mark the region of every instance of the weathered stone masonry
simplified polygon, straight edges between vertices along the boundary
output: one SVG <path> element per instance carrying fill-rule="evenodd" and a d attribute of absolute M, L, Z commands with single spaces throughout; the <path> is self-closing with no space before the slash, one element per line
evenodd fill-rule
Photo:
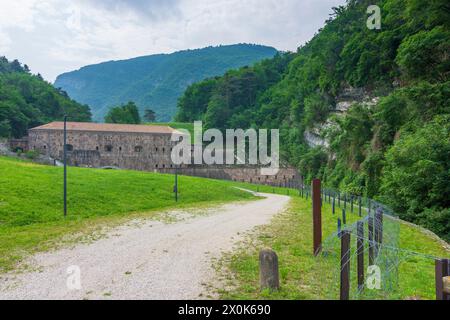
<path fill-rule="evenodd" d="M 176 143 L 171 141 L 171 136 L 176 130 L 166 126 L 127 125 L 112 124 L 80 123 L 68 122 L 67 127 L 68 161 L 69 165 L 75 166 L 97 168 L 112 167 L 127 169 L 174 174 L 175 166 L 171 160 L 171 152 Z M 260 174 L 260 168 L 255 166 L 214 166 L 198 165 L 186 166 L 182 165 L 178 173 L 184 175 L 245 182 L 278 186 L 288 186 L 299 182 L 300 178 L 296 170 L 292 168 L 281 168 L 278 174 L 274 176 L 264 176 Z M 28 145 L 29 150 L 36 150 L 54 159 L 63 160 L 63 122 L 53 122 L 46 125 L 34 128 L 29 130 Z"/>
<path fill-rule="evenodd" d="M 170 141 L 172 134 L 175 130 L 168 127 L 94 124 L 68 123 L 67 137 L 68 151 L 68 161 L 70 165 L 86 167 L 116 167 L 126 169 L 152 171 L 162 168 L 169 168 L 173 167 L 171 160 L 171 151 L 175 143 Z M 29 149 L 36 150 L 60 161 L 63 157 L 63 123 L 52 123 L 47 125 L 35 128 L 29 130 Z"/>

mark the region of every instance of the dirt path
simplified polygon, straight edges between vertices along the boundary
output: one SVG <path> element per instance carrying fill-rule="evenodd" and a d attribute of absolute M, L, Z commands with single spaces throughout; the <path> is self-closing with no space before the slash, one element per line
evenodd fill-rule
<path fill-rule="evenodd" d="M 13 275 L 0 275 L 0 299 L 198 299 L 205 290 L 203 284 L 214 280 L 215 275 L 212 266 L 211 259 L 219 256 L 223 250 L 229 250 L 239 238 L 239 234 L 252 229 L 256 226 L 268 223 L 272 217 L 284 209 L 290 199 L 285 196 L 264 194 L 265 199 L 242 204 L 232 204 L 211 210 L 210 214 L 170 224 L 147 220 L 139 222 L 139 226 L 128 224 L 110 231 L 107 237 L 90 244 L 81 244 L 71 248 L 37 255 L 33 257 L 33 265 L 37 266 L 39 271 Z M 77 267 L 80 271 L 81 289 L 69 290 L 67 283 L 69 278 L 73 288 L 77 286 L 76 277 Z"/>

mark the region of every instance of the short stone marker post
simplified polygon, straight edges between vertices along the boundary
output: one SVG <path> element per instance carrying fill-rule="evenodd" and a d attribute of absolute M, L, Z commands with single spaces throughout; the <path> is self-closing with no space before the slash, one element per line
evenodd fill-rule
<path fill-rule="evenodd" d="M 279 273 L 278 256 L 273 250 L 269 249 L 264 249 L 260 251 L 259 259 L 260 261 L 260 282 L 261 290 L 269 289 L 271 291 L 275 291 L 280 288 L 279 279 Z"/>
<path fill-rule="evenodd" d="M 444 293 L 448 296 L 450 295 L 450 276 L 448 276 L 443 278 L 443 289 Z"/>
<path fill-rule="evenodd" d="M 450 259 L 440 259 L 435 261 L 436 289 L 436 300 L 450 300 Z"/>

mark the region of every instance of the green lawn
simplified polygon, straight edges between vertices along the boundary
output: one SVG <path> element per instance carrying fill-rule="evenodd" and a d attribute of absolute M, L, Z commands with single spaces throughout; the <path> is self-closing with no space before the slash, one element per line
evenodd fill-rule
<path fill-rule="evenodd" d="M 175 203 L 173 191 L 174 176 L 122 170 L 105 170 L 87 169 L 68 167 L 68 218 L 63 218 L 63 180 L 63 168 L 39 165 L 24 161 L 0 157 L 0 270 L 11 269 L 27 253 L 47 249 L 55 244 L 50 241 L 69 233 L 89 231 L 97 226 L 139 213 L 149 215 L 161 209 L 196 207 L 253 198 L 251 194 L 238 190 L 227 182 L 179 176 L 179 202 Z"/>
<path fill-rule="evenodd" d="M 246 239 L 239 245 L 239 249 L 227 254 L 215 264 L 228 289 L 217 289 L 222 299 L 292 299 L 296 300 L 311 299 L 334 299 L 338 298 L 339 282 L 339 246 L 318 259 L 312 256 L 312 215 L 311 201 L 293 195 L 290 207 L 285 213 L 275 217 L 270 225 L 260 227 L 248 234 Z M 399 284 L 398 290 L 394 290 L 385 295 L 380 294 L 374 298 L 391 299 L 434 299 L 434 261 L 430 258 L 426 258 L 419 256 L 407 256 L 401 255 L 398 268 Z M 416 228 L 402 223 L 397 223 L 400 230 L 399 237 L 399 246 L 403 249 L 415 251 L 439 257 L 450 257 L 450 252 L 445 250 L 440 242 Z M 263 248 L 272 248 L 279 256 L 281 290 L 273 293 L 259 290 L 259 270 L 258 253 Z M 330 204 L 323 204 L 323 227 L 324 239 L 336 232 L 337 216 L 332 216 Z M 356 263 L 352 259 L 352 287 L 356 286 L 355 271 Z M 356 214 L 347 214 L 350 224 L 360 219 Z M 271 187 L 259 187 L 261 191 L 273 192 Z M 277 193 L 287 194 L 287 190 L 275 189 Z M 295 191 L 291 190 L 289 194 L 294 195 Z M 352 250 L 354 250 L 354 243 L 352 238 Z"/>
<path fill-rule="evenodd" d="M 217 262 L 218 271 L 228 283 L 227 290 L 219 289 L 221 297 L 227 299 L 328 299 L 333 297 L 338 289 L 336 260 L 331 256 L 319 259 L 312 257 L 312 237 L 311 200 L 301 199 L 296 190 L 179 176 L 180 201 L 175 204 L 173 192 L 174 176 L 123 170 L 99 170 L 68 167 L 68 197 L 69 213 L 65 219 L 62 213 L 62 168 L 44 166 L 0 156 L 0 272 L 11 270 L 29 254 L 53 248 L 59 245 L 81 240 L 96 234 L 104 226 L 117 225 L 135 217 L 156 217 L 157 212 L 177 208 L 203 207 L 230 201 L 242 201 L 254 199 L 251 194 L 237 190 L 236 186 L 269 193 L 273 192 L 292 196 L 291 206 L 286 212 L 274 218 L 271 224 L 256 229 L 240 247 Z M 399 290 L 386 297 L 392 299 L 415 298 L 433 299 L 434 293 L 434 266 L 432 260 L 414 256 L 406 256 L 399 265 Z M 264 247 L 271 247 L 279 254 L 282 289 L 276 293 L 260 292 L 258 286 L 258 251 Z M 411 226 L 400 224 L 400 248 L 441 257 L 450 255 L 437 240 Z M 323 222 L 324 238 L 335 232 L 337 216 L 333 216 L 329 204 L 323 204 Z M 358 215 L 348 213 L 349 224 L 359 219 Z"/>

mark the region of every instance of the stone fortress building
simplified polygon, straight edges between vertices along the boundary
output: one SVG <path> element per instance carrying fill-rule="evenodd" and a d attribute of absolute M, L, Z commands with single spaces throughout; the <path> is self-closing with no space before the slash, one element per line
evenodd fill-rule
<path fill-rule="evenodd" d="M 175 166 L 171 160 L 171 152 L 176 143 L 171 141 L 171 137 L 174 133 L 182 135 L 182 133 L 168 126 L 113 124 L 67 122 L 67 157 L 69 165 L 74 166 L 93 168 L 109 168 L 126 169 L 167 173 L 175 173 Z M 179 174 L 209 178 L 238 181 L 278 186 L 293 186 L 299 183 L 300 177 L 294 168 L 281 168 L 277 176 L 261 176 L 259 167 L 242 165 L 230 166 L 184 165 L 179 167 Z M 37 151 L 56 160 L 63 161 L 63 144 L 64 122 L 53 122 L 48 124 L 30 129 L 27 140 L 28 149 Z"/>
<path fill-rule="evenodd" d="M 172 168 L 171 151 L 176 142 L 171 142 L 171 135 L 177 131 L 167 126 L 131 125 L 115 124 L 85 123 L 67 122 L 67 157 L 69 165 L 75 166 L 100 168 L 107 167 L 151 171 L 161 168 Z M 53 122 L 29 130 L 28 144 L 31 150 L 36 150 L 57 160 L 63 160 L 63 146 L 64 122 Z"/>

